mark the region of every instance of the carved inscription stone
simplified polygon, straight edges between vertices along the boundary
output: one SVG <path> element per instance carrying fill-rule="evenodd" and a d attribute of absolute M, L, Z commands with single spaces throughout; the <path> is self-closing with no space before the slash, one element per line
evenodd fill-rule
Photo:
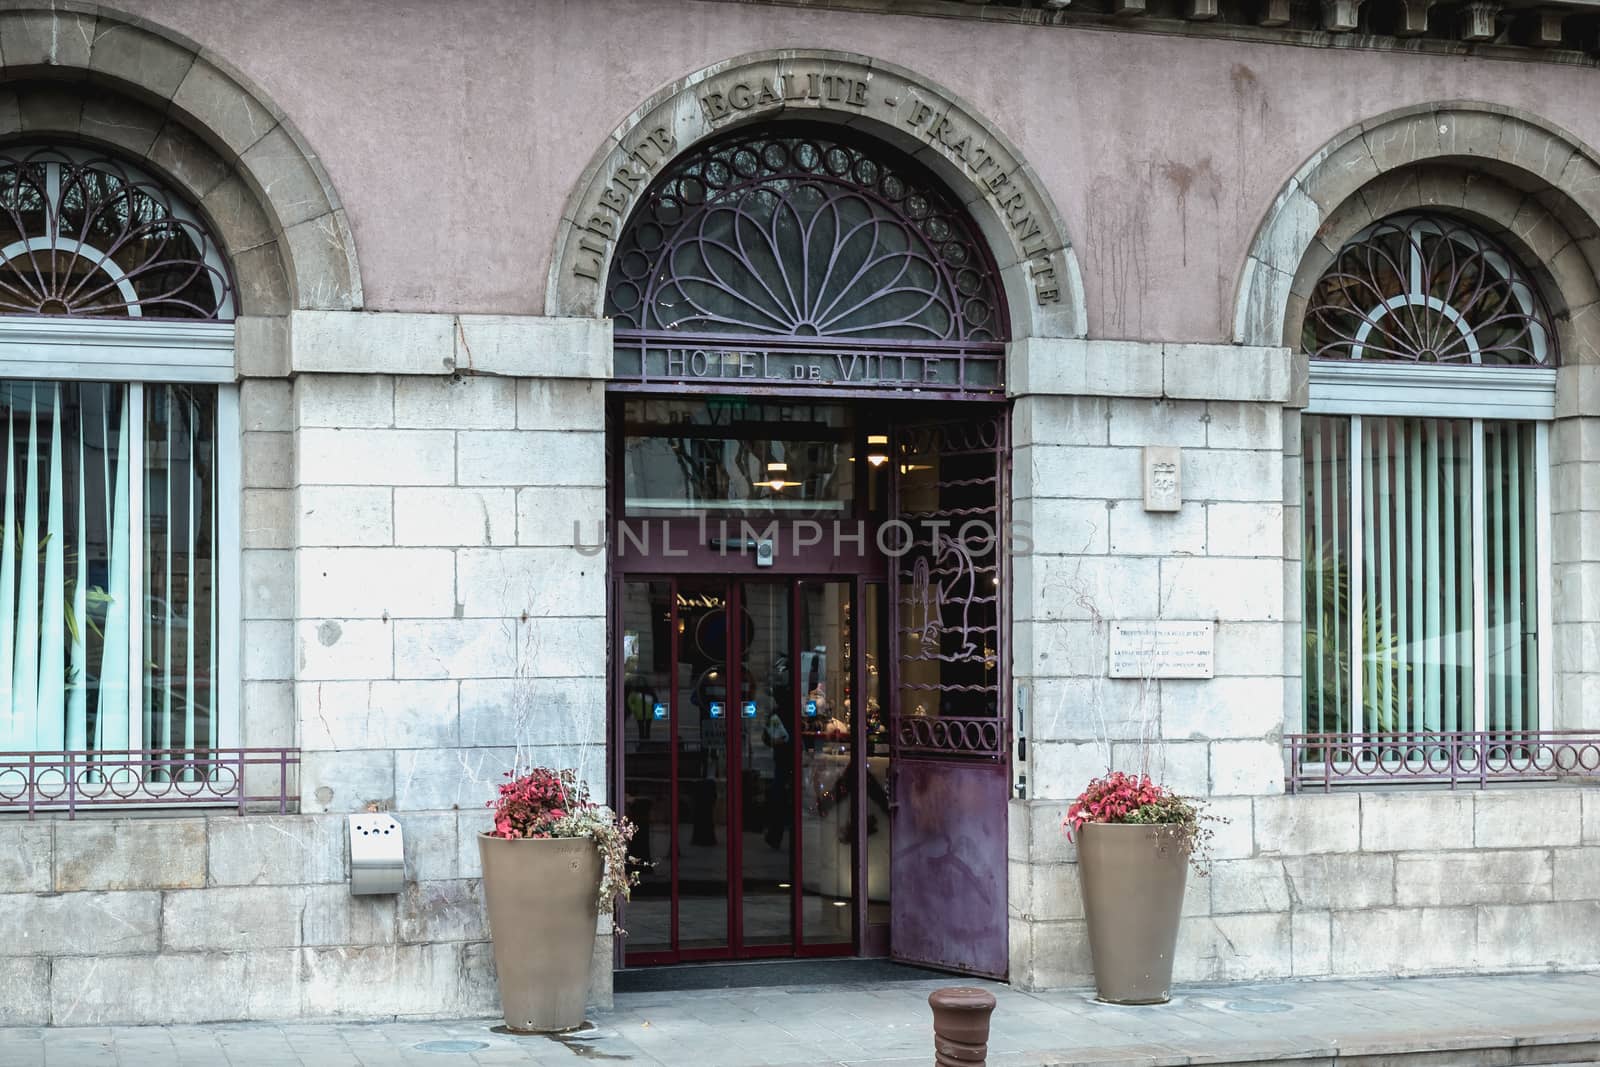
<path fill-rule="evenodd" d="M 998 259 L 1024 263 L 1035 302 L 1044 310 L 1061 305 L 1067 285 L 1066 242 L 1029 176 L 998 135 L 958 103 L 904 71 L 854 60 L 835 53 L 772 53 L 691 78 L 636 113 L 605 158 L 590 169 L 566 215 L 559 273 L 553 273 L 549 304 L 556 313 L 591 313 L 599 304 L 612 249 L 636 199 L 676 154 L 735 121 L 809 111 L 849 121 L 867 118 L 881 125 L 883 134 L 932 164 L 936 155 L 965 178 L 970 189 L 981 195 L 1004 224 L 1013 247 L 1011 256 L 996 248 Z M 957 195 L 971 196 L 955 182 Z"/>
<path fill-rule="evenodd" d="M 604 265 L 633 203 L 665 161 L 673 155 L 677 142 L 667 127 L 657 127 L 650 130 L 628 151 L 598 192 L 596 208 L 583 219 L 577 235 L 577 254 L 571 269 L 576 277 L 598 284 L 602 282 Z"/>
<path fill-rule="evenodd" d="M 1181 509 L 1182 501 L 1181 476 L 1181 453 L 1178 448 L 1170 446 L 1145 446 L 1143 450 L 1144 482 L 1144 510 L 1154 512 L 1174 512 Z"/>

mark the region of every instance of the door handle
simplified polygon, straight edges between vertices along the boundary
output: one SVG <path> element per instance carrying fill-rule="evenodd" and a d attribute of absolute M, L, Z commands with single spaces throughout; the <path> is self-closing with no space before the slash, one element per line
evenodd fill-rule
<path fill-rule="evenodd" d="M 709 546 L 726 554 L 727 549 L 732 548 L 742 552 L 754 552 L 754 561 L 757 567 L 772 567 L 775 559 L 775 542 L 771 539 L 733 539 L 711 538 L 707 540 Z"/>

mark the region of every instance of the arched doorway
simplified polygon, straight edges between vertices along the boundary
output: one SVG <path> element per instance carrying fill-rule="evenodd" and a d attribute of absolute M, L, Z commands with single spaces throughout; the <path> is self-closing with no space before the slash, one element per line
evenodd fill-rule
<path fill-rule="evenodd" d="M 605 299 L 615 322 L 615 378 L 609 387 L 614 787 L 619 806 L 639 824 L 640 885 L 624 916 L 627 963 L 875 953 L 998 977 L 1006 974 L 1007 623 L 1005 347 L 1008 317 L 993 262 L 961 204 L 911 158 L 842 126 L 793 121 L 750 126 L 708 141 L 672 162 L 640 198 L 616 244 Z"/>

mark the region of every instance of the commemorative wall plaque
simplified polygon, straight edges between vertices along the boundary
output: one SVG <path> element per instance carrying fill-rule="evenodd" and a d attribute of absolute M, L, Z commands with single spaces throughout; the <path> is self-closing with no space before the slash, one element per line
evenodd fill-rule
<path fill-rule="evenodd" d="M 1112 621 L 1109 645 L 1109 672 L 1111 678 L 1178 679 L 1208 679 L 1213 677 L 1215 623 L 1210 621 Z"/>

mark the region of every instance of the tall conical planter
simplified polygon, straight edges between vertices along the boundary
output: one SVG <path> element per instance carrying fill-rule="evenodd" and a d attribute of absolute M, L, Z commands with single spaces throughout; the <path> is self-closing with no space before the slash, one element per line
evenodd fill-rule
<path fill-rule="evenodd" d="M 602 863 L 598 846 L 587 838 L 507 839 L 480 832 L 479 843 L 485 896 L 504 1021 L 511 1030 L 556 1031 L 575 1029 L 583 1024 L 595 944 Z"/>
<path fill-rule="evenodd" d="M 1119 1004 L 1158 1004 L 1169 1000 L 1173 961 L 1187 877 L 1191 845 L 1172 825 L 1085 823 L 1078 831 L 1078 868 L 1099 1000 Z"/>

